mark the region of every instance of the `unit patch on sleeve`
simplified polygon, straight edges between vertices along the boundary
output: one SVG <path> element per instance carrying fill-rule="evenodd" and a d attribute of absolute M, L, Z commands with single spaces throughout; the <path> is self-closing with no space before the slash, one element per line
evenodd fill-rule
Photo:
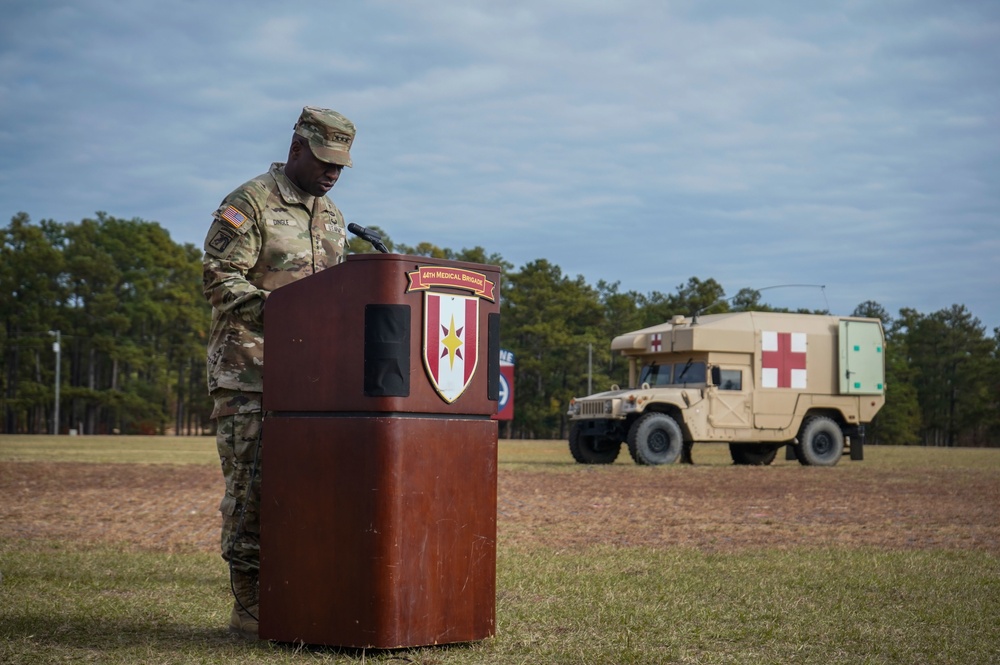
<path fill-rule="evenodd" d="M 209 242 L 209 246 L 221 254 L 222 254 L 234 238 L 234 235 L 223 228 L 219 230 Z"/>
<path fill-rule="evenodd" d="M 238 229 L 247 221 L 247 217 L 234 206 L 229 206 L 221 213 L 220 217 L 234 227 Z"/>

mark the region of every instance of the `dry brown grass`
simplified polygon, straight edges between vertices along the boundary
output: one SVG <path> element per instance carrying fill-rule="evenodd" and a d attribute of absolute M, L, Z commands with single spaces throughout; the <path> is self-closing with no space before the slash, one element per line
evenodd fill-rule
<path fill-rule="evenodd" d="M 833 469 L 803 468 L 797 464 L 777 462 L 773 467 L 741 467 L 711 462 L 705 465 L 646 468 L 621 463 L 604 467 L 586 467 L 554 462 L 501 464 L 498 481 L 499 546 L 583 548 L 596 544 L 661 547 L 688 546 L 705 551 L 727 551 L 746 548 L 873 547 L 899 550 L 937 548 L 1000 552 L 1000 475 L 996 467 L 977 468 L 925 465 L 901 468 L 895 465 L 844 462 Z M 41 462 L 0 462 L 0 537 L 124 544 L 134 549 L 165 552 L 214 551 L 218 545 L 218 505 L 223 480 L 217 467 L 203 465 L 156 465 Z"/>

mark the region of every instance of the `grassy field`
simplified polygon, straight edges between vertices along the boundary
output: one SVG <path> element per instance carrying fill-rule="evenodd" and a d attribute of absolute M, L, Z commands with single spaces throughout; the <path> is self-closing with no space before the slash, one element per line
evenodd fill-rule
<path fill-rule="evenodd" d="M 809 546 L 796 541 L 718 551 L 687 547 L 614 546 L 603 542 L 579 548 L 558 541 L 511 539 L 502 513 L 499 523 L 496 637 L 476 643 L 429 648 L 370 652 L 240 641 L 226 634 L 228 592 L 217 555 L 210 552 L 173 553 L 136 550 L 119 543 L 94 543 L 8 535 L 0 543 L 0 663 L 421 663 L 425 664 L 526 663 L 1000 663 L 1000 556 L 996 547 L 933 547 Z M 213 439 L 120 437 L 0 437 L 0 487 L 15 493 L 20 462 L 116 464 L 115 473 L 126 474 L 133 465 L 217 465 Z M 780 456 L 773 467 L 747 477 L 766 486 L 780 478 L 818 472 L 817 480 L 900 478 L 901 493 L 926 485 L 943 494 L 964 477 L 986 478 L 1000 487 L 1000 451 L 911 448 L 868 448 L 865 463 L 843 462 L 833 470 L 802 469 Z M 649 469 L 633 466 L 625 453 L 612 468 L 598 469 L 572 464 L 564 442 L 500 442 L 500 472 L 509 478 L 539 477 L 584 482 L 596 473 L 619 484 L 694 472 L 707 483 L 747 469 L 733 469 L 725 446 L 695 447 L 696 468 Z M 967 525 L 971 531 L 993 528 L 993 522 Z M 916 495 L 914 505 L 927 503 L 926 495 Z"/>
<path fill-rule="evenodd" d="M 214 437 L 79 436 L 36 436 L 0 435 L 0 461 L 33 461 L 158 464 L 202 464 L 216 466 L 218 462 Z M 1000 449 L 951 449 L 920 447 L 886 446 L 879 447 L 867 446 L 864 467 L 902 469 L 939 468 L 943 465 L 951 469 L 994 469 L 1000 475 Z M 499 462 L 502 468 L 541 470 L 559 472 L 575 472 L 581 468 L 572 461 L 565 440 L 501 440 L 499 446 Z M 732 464 L 727 445 L 721 444 L 699 444 L 694 447 L 695 462 L 699 465 L 728 466 Z M 797 461 L 785 460 L 783 453 L 778 455 L 772 466 L 799 466 Z M 615 465 L 633 466 L 633 462 L 624 449 Z M 852 467 L 846 457 L 840 467 Z"/>
<path fill-rule="evenodd" d="M 125 436 L 33 436 L 0 435 L 0 461 L 26 461 L 160 464 L 208 464 L 215 465 L 219 463 L 214 437 L 159 437 Z"/>

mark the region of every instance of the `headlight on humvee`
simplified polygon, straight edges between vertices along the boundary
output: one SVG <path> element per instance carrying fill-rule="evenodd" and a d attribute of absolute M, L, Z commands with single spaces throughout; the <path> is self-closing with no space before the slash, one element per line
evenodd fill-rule
<path fill-rule="evenodd" d="M 613 404 L 612 400 L 606 400 L 604 404 L 604 414 L 609 415 L 613 413 Z"/>
<path fill-rule="evenodd" d="M 580 411 L 580 406 L 575 399 L 571 399 L 567 411 L 567 415 L 572 416 L 579 415 Z"/>

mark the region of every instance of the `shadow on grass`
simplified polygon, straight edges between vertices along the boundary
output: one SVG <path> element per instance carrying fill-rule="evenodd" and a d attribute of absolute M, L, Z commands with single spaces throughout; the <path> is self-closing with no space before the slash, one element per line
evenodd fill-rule
<path fill-rule="evenodd" d="M 3 619 L 0 635 L 10 644 L 27 641 L 37 646 L 66 647 L 89 650 L 112 651 L 116 649 L 134 649 L 139 645 L 151 648 L 178 649 L 186 644 L 197 645 L 199 649 L 212 644 L 223 645 L 237 643 L 239 639 L 229 633 L 226 628 L 198 627 L 184 624 L 164 622 L 151 617 L 148 622 L 123 620 L 105 620 L 93 617 L 36 615 L 25 614 L 18 616 L 8 616 Z"/>
<path fill-rule="evenodd" d="M 0 617 L 0 660 L 13 663 L 32 662 L 44 653 L 69 658 L 75 653 L 101 654 L 100 661 L 110 663 L 125 663 L 159 654 L 169 655 L 169 660 L 187 656 L 194 662 L 212 662 L 213 658 L 226 659 L 235 655 L 249 656 L 256 653 L 263 657 L 307 655 L 315 656 L 334 655 L 361 662 L 405 662 L 416 663 L 435 662 L 432 655 L 452 651 L 464 652 L 476 643 L 461 643 L 392 649 L 374 649 L 252 640 L 230 633 L 227 627 L 205 627 L 161 621 L 151 617 L 148 622 L 123 620 L 103 620 L 92 617 L 27 615 Z"/>

